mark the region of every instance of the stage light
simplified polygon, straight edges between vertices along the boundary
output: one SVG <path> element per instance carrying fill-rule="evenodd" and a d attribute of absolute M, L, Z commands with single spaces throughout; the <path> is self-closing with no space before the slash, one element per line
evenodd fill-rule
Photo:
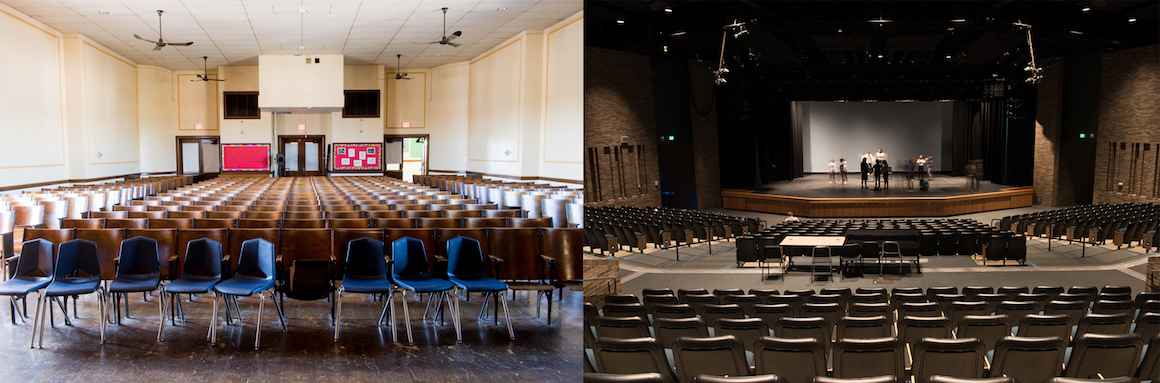
<path fill-rule="evenodd" d="M 616 22 L 619 25 L 624 25 L 626 23 L 625 20 L 621 19 L 617 19 Z"/>
<path fill-rule="evenodd" d="M 879 17 L 872 19 L 867 20 L 867 22 L 877 24 L 882 24 L 891 23 L 894 21 L 890 19 L 886 19 L 880 16 Z"/>
<path fill-rule="evenodd" d="M 963 18 L 958 18 L 954 19 L 951 19 L 950 22 L 955 23 L 963 23 L 967 22 L 967 19 Z"/>
<path fill-rule="evenodd" d="M 1070 30 L 1067 32 L 1073 35 L 1081 36 L 1085 34 L 1084 33 L 1080 31 L 1074 30 Z"/>
<path fill-rule="evenodd" d="M 662 46 L 662 50 L 664 53 L 668 53 L 669 51 L 669 47 L 666 45 L 664 45 Z"/>
<path fill-rule="evenodd" d="M 743 27 L 741 27 L 739 31 L 735 32 L 733 35 L 734 38 L 740 38 L 748 34 L 748 30 Z"/>
<path fill-rule="evenodd" d="M 1079 138 L 1081 139 L 1085 139 L 1087 135 L 1084 133 L 1079 133 Z"/>
<path fill-rule="evenodd" d="M 945 58 L 947 60 L 951 60 L 952 58 L 952 56 L 950 55 L 946 55 Z"/>
<path fill-rule="evenodd" d="M 1132 17 L 1127 19 L 1128 23 L 1131 24 L 1135 23 L 1137 20 L 1136 18 Z"/>
<path fill-rule="evenodd" d="M 837 31 L 837 33 L 843 33 L 843 29 L 842 28 L 838 28 Z"/>
<path fill-rule="evenodd" d="M 883 56 L 885 55 L 879 54 L 878 53 L 877 58 L 881 59 L 885 57 Z"/>
<path fill-rule="evenodd" d="M 1091 8 L 1089 7 L 1084 7 L 1080 10 L 1085 13 L 1089 13 L 1091 10 Z"/>
<path fill-rule="evenodd" d="M 685 31 L 676 31 L 671 34 L 672 37 L 682 37 L 686 35 L 688 33 Z"/>
<path fill-rule="evenodd" d="M 672 14 L 674 9 L 667 7 L 663 9 L 666 14 Z"/>

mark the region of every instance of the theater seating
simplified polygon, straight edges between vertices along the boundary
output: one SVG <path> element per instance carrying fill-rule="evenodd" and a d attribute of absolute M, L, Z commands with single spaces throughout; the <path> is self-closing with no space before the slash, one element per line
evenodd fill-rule
<path fill-rule="evenodd" d="M 631 368 L 607 370 L 600 356 L 591 364 L 595 373 L 655 373 L 687 382 L 699 375 L 755 376 L 770 373 L 787 382 L 874 378 L 878 376 L 893 376 L 921 383 L 1001 382 L 1004 377 L 1016 382 L 1047 382 L 1059 377 L 1113 380 L 1120 377 L 1153 379 L 1160 355 L 1154 322 L 1160 321 L 1158 294 L 1144 291 L 1133 296 L 1131 290 L 1123 286 L 1085 287 L 1039 286 L 1029 287 L 934 286 L 929 288 L 788 290 L 688 289 L 645 289 L 638 295 L 609 295 L 598 305 L 585 305 L 585 346 L 601 356 L 601 348 L 622 341 L 636 345 L 641 357 L 670 350 L 675 364 L 634 362 Z M 818 305 L 840 308 L 840 318 L 830 322 Z M 752 310 L 742 309 L 739 302 L 752 302 Z M 1065 309 L 1069 314 L 1052 313 Z"/>

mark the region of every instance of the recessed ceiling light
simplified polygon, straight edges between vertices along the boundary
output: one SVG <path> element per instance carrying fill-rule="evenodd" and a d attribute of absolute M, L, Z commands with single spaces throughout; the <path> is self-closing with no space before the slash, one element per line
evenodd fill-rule
<path fill-rule="evenodd" d="M 621 19 L 617 19 L 616 22 L 619 25 L 623 25 L 625 24 L 625 20 Z"/>
<path fill-rule="evenodd" d="M 880 59 L 884 57 L 884 55 L 880 54 L 878 54 L 877 57 L 878 58 Z"/>
<path fill-rule="evenodd" d="M 837 31 L 839 33 L 843 33 L 843 29 L 842 28 L 838 28 Z"/>
<path fill-rule="evenodd" d="M 663 9 L 665 13 L 669 13 L 669 14 L 673 13 L 673 9 L 669 7 L 666 7 Z"/>
<path fill-rule="evenodd" d="M 949 60 L 953 58 L 952 57 L 951 55 L 947 55 L 946 54 L 945 59 Z"/>
<path fill-rule="evenodd" d="M 1091 8 L 1089 7 L 1083 7 L 1081 10 L 1082 12 L 1087 13 L 1091 11 Z"/>
<path fill-rule="evenodd" d="M 1138 20 L 1136 18 L 1132 17 L 1127 19 L 1128 23 L 1134 23 Z"/>
<path fill-rule="evenodd" d="M 954 19 L 951 19 L 950 22 L 955 23 L 963 23 L 967 22 L 967 19 L 963 18 L 958 18 Z"/>

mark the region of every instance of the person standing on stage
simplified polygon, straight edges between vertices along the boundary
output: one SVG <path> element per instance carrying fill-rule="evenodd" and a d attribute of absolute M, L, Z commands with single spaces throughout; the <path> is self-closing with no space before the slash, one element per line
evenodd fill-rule
<path fill-rule="evenodd" d="M 876 161 L 873 167 L 873 172 L 875 179 L 875 186 L 873 190 L 877 191 L 881 189 L 882 161 Z"/>
<path fill-rule="evenodd" d="M 870 170 L 870 166 L 866 157 L 864 155 L 860 164 L 861 186 L 863 190 L 868 188 L 868 173 Z"/>
<path fill-rule="evenodd" d="M 887 160 L 882 160 L 882 176 L 885 190 L 889 190 L 889 182 L 891 171 L 890 165 Z"/>
<path fill-rule="evenodd" d="M 836 183 L 837 173 L 837 167 L 836 162 L 832 160 L 828 162 L 827 168 L 829 175 L 829 180 L 831 184 Z"/>
<path fill-rule="evenodd" d="M 839 158 L 839 170 L 841 182 L 843 185 L 847 183 L 847 161 L 843 158 Z"/>

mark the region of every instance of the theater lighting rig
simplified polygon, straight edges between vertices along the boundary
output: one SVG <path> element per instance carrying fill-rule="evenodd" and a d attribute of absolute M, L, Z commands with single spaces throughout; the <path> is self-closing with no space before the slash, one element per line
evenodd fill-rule
<path fill-rule="evenodd" d="M 720 47 L 718 67 L 713 72 L 714 76 L 714 80 L 717 85 L 723 85 L 727 83 L 726 75 L 729 73 L 729 69 L 724 65 L 724 61 L 727 39 L 731 34 L 736 40 L 748 34 L 747 23 L 735 19 L 733 22 L 722 27 L 721 43 Z"/>
<path fill-rule="evenodd" d="M 1012 24 L 1025 32 L 1026 39 L 1029 51 L 1029 64 L 1024 69 L 1027 75 L 1025 82 L 1032 85 L 1038 84 L 1043 78 L 1043 69 L 1037 66 L 1035 56 L 1033 42 L 1031 34 L 1031 25 L 1018 21 L 1017 21 Z"/>

